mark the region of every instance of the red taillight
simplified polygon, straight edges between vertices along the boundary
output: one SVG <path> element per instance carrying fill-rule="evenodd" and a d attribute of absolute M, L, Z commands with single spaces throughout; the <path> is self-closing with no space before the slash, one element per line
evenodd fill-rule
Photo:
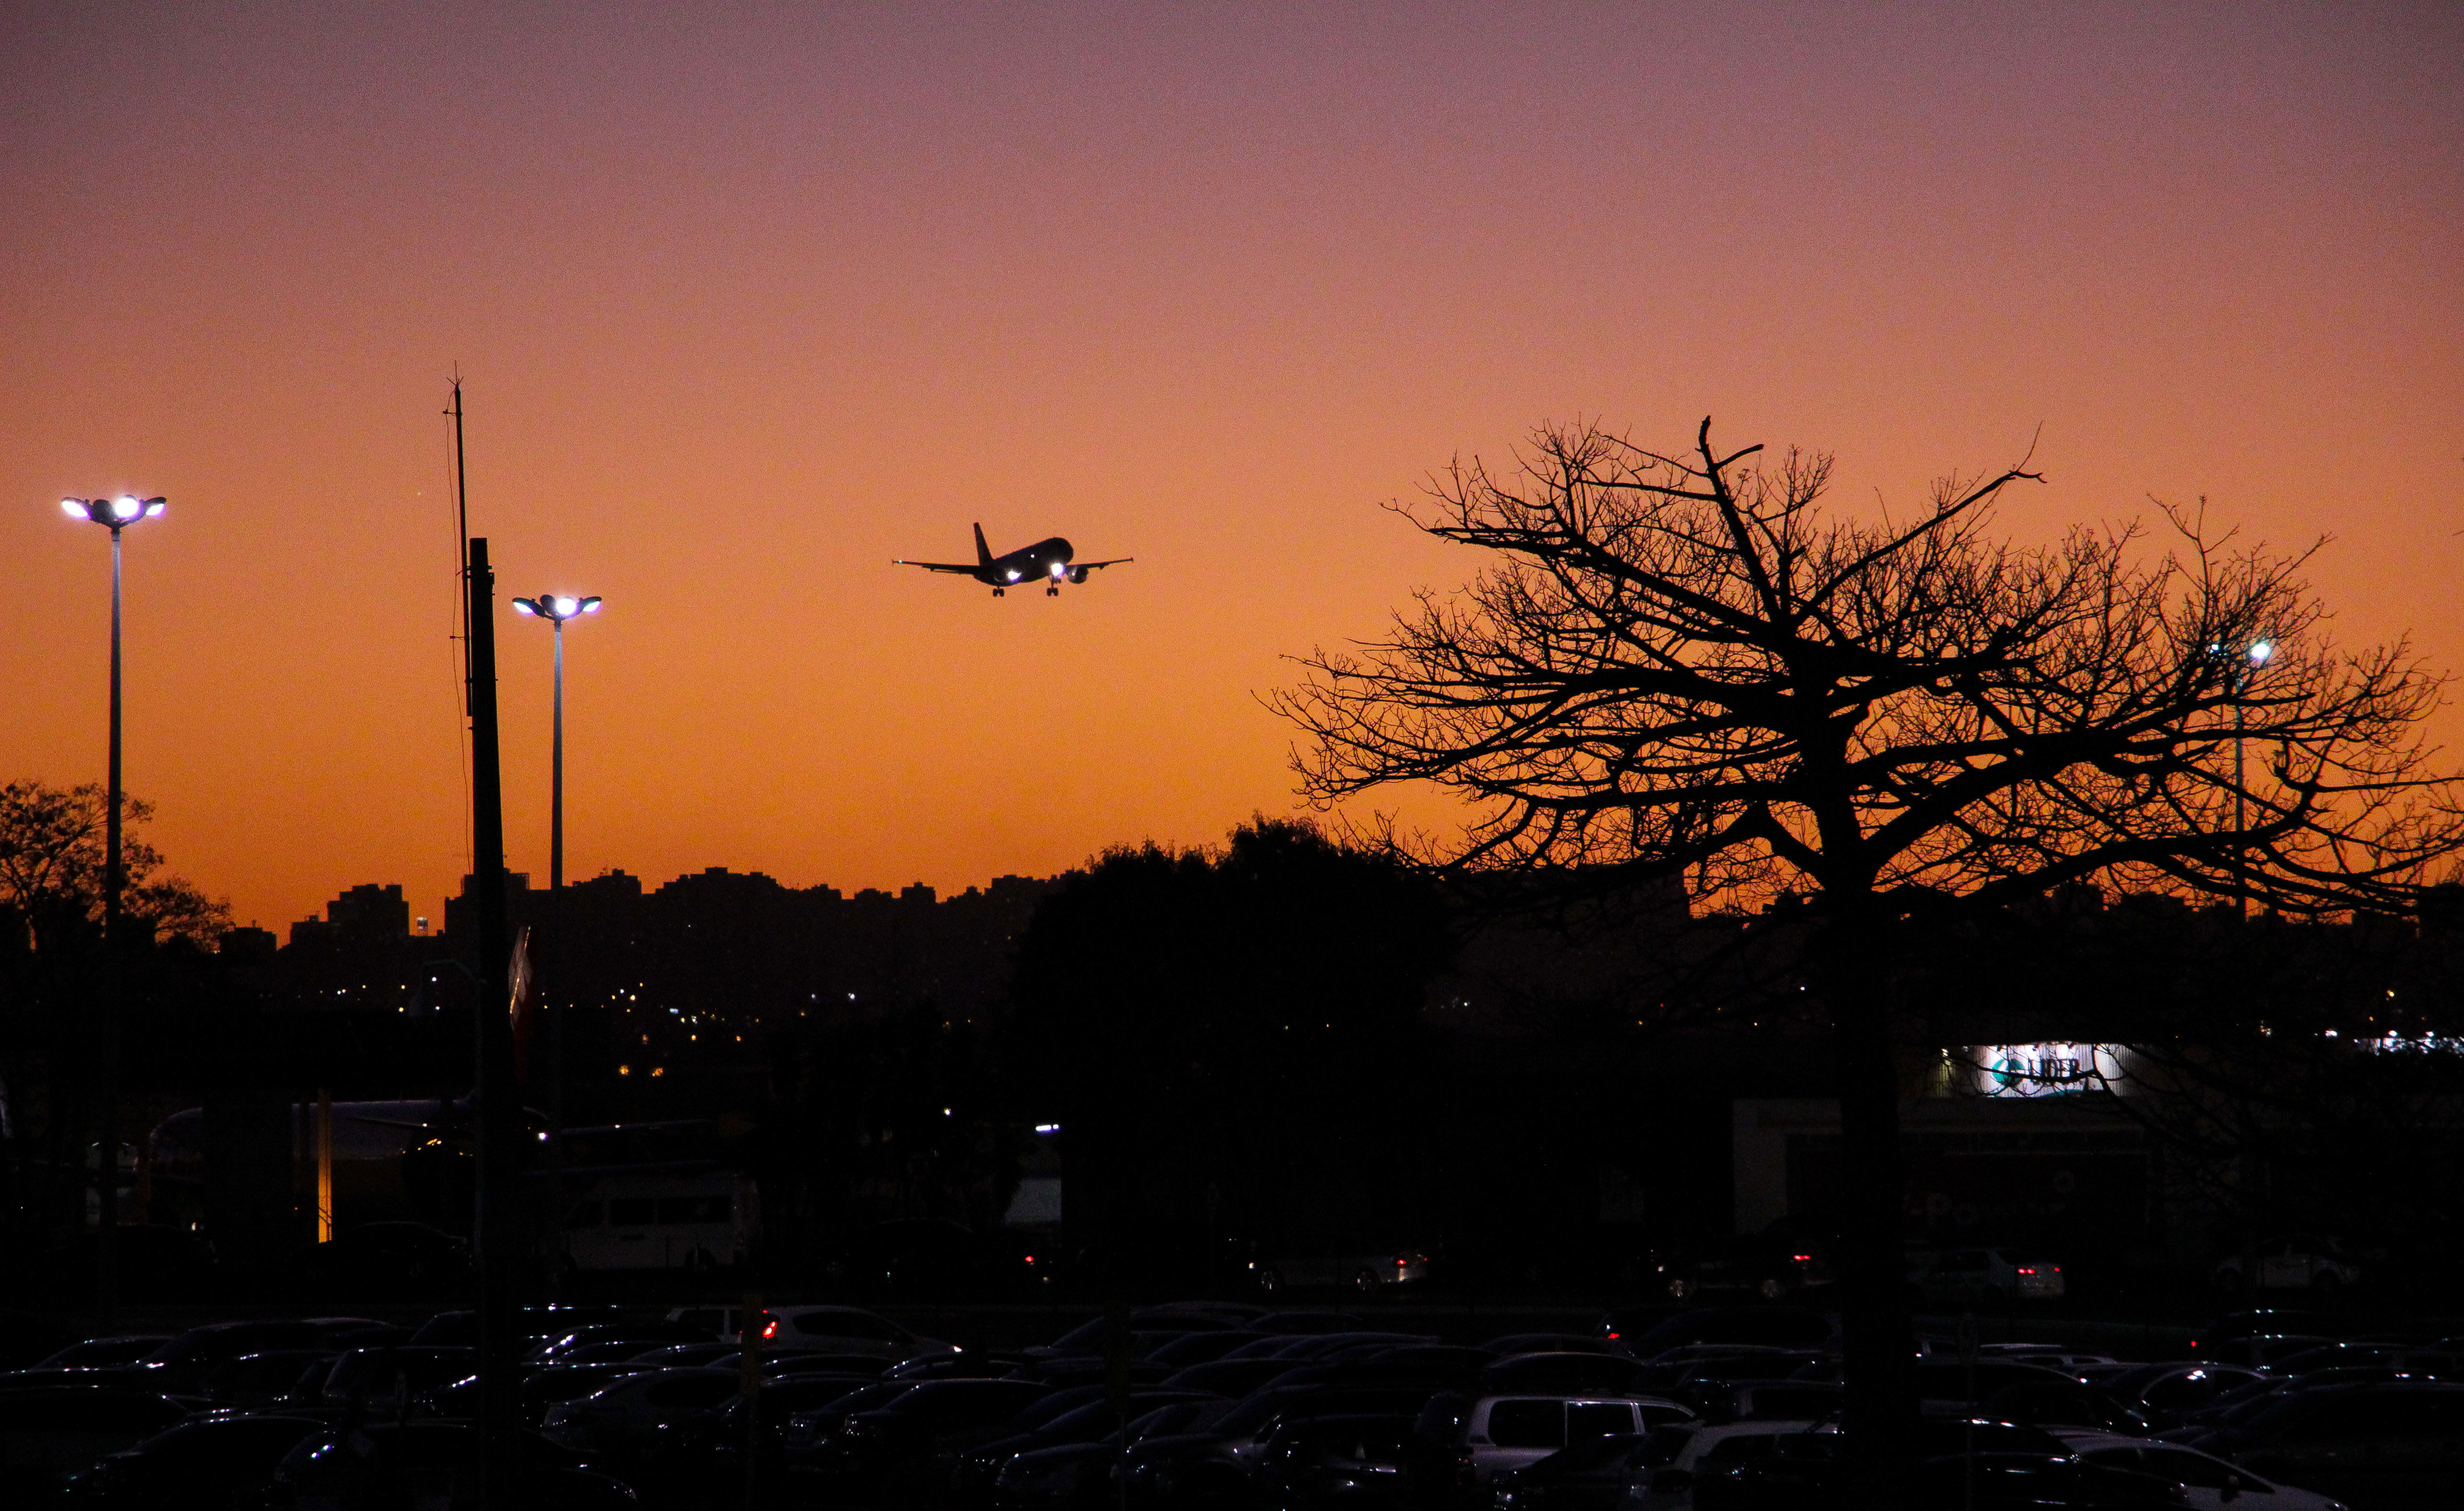
<path fill-rule="evenodd" d="M 2034 1267 L 2025 1266 L 2017 1267 L 2016 1274 L 2023 1276 L 2034 1276 L 2036 1272 Z"/>
<path fill-rule="evenodd" d="M 774 1317 L 766 1320 L 761 1331 L 761 1336 L 765 1341 L 775 1339 L 779 1330 L 779 1321 Z"/>
<path fill-rule="evenodd" d="M 1610 1341 L 1616 1341 L 1619 1340 L 1621 1334 L 1615 1330 L 1608 1330 L 1605 1336 Z"/>
<path fill-rule="evenodd" d="M 1793 1262 L 1803 1263 L 1810 1262 L 1813 1257 L 1808 1254 L 1796 1254 L 1791 1256 Z"/>
<path fill-rule="evenodd" d="M 1023 1262 L 1031 1265 L 1035 1262 L 1035 1259 L 1033 1255 L 1029 1254 L 1024 1256 Z"/>

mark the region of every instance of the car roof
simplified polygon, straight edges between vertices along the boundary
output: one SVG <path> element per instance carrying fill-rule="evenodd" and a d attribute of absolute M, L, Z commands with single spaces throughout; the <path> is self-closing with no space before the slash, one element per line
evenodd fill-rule
<path fill-rule="evenodd" d="M 1530 1391 L 1485 1394 L 1476 1398 L 1470 1410 L 1476 1412 L 1482 1407 L 1504 1401 L 1528 1400 L 1552 1400 L 1574 1404 L 1635 1404 L 1683 1407 L 1682 1403 L 1661 1395 L 1635 1392 L 1598 1392 Z"/>

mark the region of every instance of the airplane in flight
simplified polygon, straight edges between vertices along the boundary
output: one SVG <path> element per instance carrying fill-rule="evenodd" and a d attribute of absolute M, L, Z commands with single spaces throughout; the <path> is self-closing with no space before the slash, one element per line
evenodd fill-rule
<path fill-rule="evenodd" d="M 1072 562 L 1073 548 L 1067 539 L 1054 537 L 997 558 L 989 550 L 979 525 L 973 527 L 979 559 L 974 563 L 949 563 L 895 559 L 893 563 L 918 566 L 929 571 L 963 574 L 992 587 L 994 597 L 1005 596 L 1006 589 L 1035 580 L 1045 581 L 1046 596 L 1058 596 L 1062 580 L 1083 585 L 1092 570 L 1134 559 L 1117 558 L 1103 561 Z"/>

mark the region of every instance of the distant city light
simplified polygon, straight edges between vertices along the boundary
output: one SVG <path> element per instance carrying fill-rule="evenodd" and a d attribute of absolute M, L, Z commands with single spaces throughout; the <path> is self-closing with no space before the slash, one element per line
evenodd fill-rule
<path fill-rule="evenodd" d="M 1035 1125 L 1034 1131 L 1039 1134 L 1051 1134 L 1061 1132 L 1061 1126 L 1056 1123 Z"/>

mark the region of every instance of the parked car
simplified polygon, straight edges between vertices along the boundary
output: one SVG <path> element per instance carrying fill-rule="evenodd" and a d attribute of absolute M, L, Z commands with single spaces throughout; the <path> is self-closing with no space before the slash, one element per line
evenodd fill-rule
<path fill-rule="evenodd" d="M 2061 1266 L 2051 1259 L 2024 1258 L 2001 1247 L 1952 1248 L 1934 1255 L 1920 1254 L 1912 1258 L 1907 1276 L 1909 1285 L 1927 1303 L 1960 1304 L 2009 1300 L 2052 1301 L 2063 1297 L 2067 1284 Z"/>
<path fill-rule="evenodd" d="M 338 1353 L 327 1349 L 290 1349 L 244 1355 L 219 1365 L 206 1377 L 201 1393 L 216 1407 L 231 1410 L 255 1410 L 275 1406 L 307 1406 L 315 1404 Z"/>
<path fill-rule="evenodd" d="M 1873 1500 L 1856 1464 L 1846 1457 L 1847 1440 L 1828 1422 L 1809 1427 L 1797 1423 L 1774 1434 L 1765 1434 L 1757 1424 L 1704 1441 L 1693 1455 L 1683 1453 L 1642 1500 L 1645 1504 L 1664 1495 L 1669 1502 L 1702 1511 L 1863 1511 Z M 1913 1450 L 1920 1462 L 1942 1456 L 2023 1455 L 2037 1460 L 2063 1457 L 2068 1452 L 2059 1439 L 2038 1428 L 1981 1419 L 1927 1417 L 1917 1424 Z M 1947 1502 L 1923 1499 L 1907 1503 L 1926 1511 L 1965 1511 L 1965 1496 Z M 2016 1511 L 2012 1502 L 1980 1498 L 1975 1504 L 1995 1511 Z"/>
<path fill-rule="evenodd" d="M 2210 1273 L 2214 1288 L 2231 1296 L 2253 1291 L 2307 1290 L 2322 1298 L 2333 1296 L 2362 1281 L 2363 1270 L 2333 1237 L 2299 1236 L 2267 1237 L 2254 1246 L 2254 1252 L 2226 1255 Z"/>
<path fill-rule="evenodd" d="M 1485 1484 L 1500 1473 L 1529 1466 L 1573 1444 L 1598 1437 L 1639 1434 L 1657 1427 L 1695 1420 L 1695 1412 L 1678 1402 L 1657 1397 L 1604 1398 L 1575 1395 L 1489 1395 L 1477 1399 L 1463 1417 L 1460 1442 L 1460 1459 L 1469 1482 Z"/>
<path fill-rule="evenodd" d="M 197 1511 L 232 1511 L 248 1504 L 269 1485 L 277 1467 L 301 1440 L 325 1431 L 326 1423 L 313 1417 L 260 1414 L 204 1417 L 181 1422 L 69 1478 L 66 1496 L 75 1505 L 146 1511 L 173 1505 Z"/>
<path fill-rule="evenodd" d="M 1769 1456 L 1782 1437 L 1793 1437 L 1816 1431 L 1815 1423 L 1801 1420 L 1743 1422 L 1720 1426 L 1704 1425 L 1687 1434 L 1662 1463 L 1657 1464 L 1622 1504 L 1630 1511 L 1691 1511 L 1696 1487 L 1703 1479 L 1722 1476 L 1733 1466 Z"/>
<path fill-rule="evenodd" d="M 1943 1456 L 1925 1461 L 1918 1475 L 1916 1506 L 1946 1508 L 1971 1506 L 1977 1511 L 2034 1511 L 2040 1507 L 2059 1507 L 2069 1511 L 2166 1511 L 2188 1503 L 2184 1488 L 2155 1477 L 2057 1455 L 1982 1452 Z"/>
<path fill-rule="evenodd" d="M 550 1441 L 576 1452 L 621 1460 L 639 1456 L 653 1445 L 663 1425 L 690 1412 L 714 1406 L 738 1391 L 741 1379 L 733 1372 L 704 1369 L 676 1369 L 624 1375 L 592 1393 L 547 1407 L 540 1433 Z"/>
<path fill-rule="evenodd" d="M 1491 1478 L 1488 1511 L 1617 1511 L 1640 1494 L 1654 1473 L 1668 1466 L 1695 1430 L 1694 1424 L 1674 1424 L 1639 1434 L 1617 1434 L 1575 1443 L 1518 1469 L 1501 1471 Z"/>
<path fill-rule="evenodd" d="M 447 1507 L 475 1503 L 481 1464 L 481 1435 L 476 1425 L 460 1422 L 427 1421 L 325 1429 L 299 1441 L 280 1463 L 252 1511 L 320 1511 L 333 1507 L 407 1508 Z M 526 1511 L 637 1511 L 636 1498 L 626 1482 L 596 1470 L 589 1460 L 524 1432 L 512 1454 L 517 1476 L 510 1500 Z"/>
<path fill-rule="evenodd" d="M 2403 1379 L 2293 1388 L 2279 1391 L 2246 1413 L 2235 1412 L 2210 1430 L 2169 1433 L 2166 1435 L 2245 1466 L 2268 1478 L 2300 1484 L 2354 1504 L 2435 1503 L 2464 1482 L 2464 1384 Z"/>
<path fill-rule="evenodd" d="M 807 1305 L 770 1308 L 762 1316 L 761 1336 L 765 1346 L 873 1356 L 895 1362 L 926 1354 L 955 1352 L 955 1345 L 920 1335 L 874 1312 L 851 1306 Z M 739 1341 L 739 1332 L 723 1333 L 724 1341 Z"/>
<path fill-rule="evenodd" d="M 866 1503 L 921 1499 L 954 1471 L 958 1454 L 1008 1433 L 1021 1413 L 1048 1393 L 1045 1387 L 1030 1381 L 997 1379 L 953 1379 L 919 1382 L 881 1407 L 847 1414 L 832 1434 L 814 1443 L 800 1463 L 822 1485 L 822 1500 Z"/>
<path fill-rule="evenodd" d="M 1639 1359 L 1649 1360 L 1671 1348 L 1697 1344 L 1731 1344 L 1795 1348 L 1819 1348 L 1829 1346 L 1837 1330 L 1832 1317 L 1808 1308 L 1789 1305 L 1704 1307 L 1673 1313 L 1617 1310 L 1604 1315 L 1597 1330 L 1604 1341 L 1621 1347 Z"/>
<path fill-rule="evenodd" d="M 1258 1468 L 1256 1499 L 1275 1511 L 1332 1511 L 1355 1507 L 1365 1511 L 1403 1507 L 1407 1502 L 1404 1475 L 1415 1445 L 1411 1415 L 1376 1414 L 1329 1416 L 1281 1423 L 1269 1438 Z"/>
<path fill-rule="evenodd" d="M 1275 1424 L 1338 1415 L 1399 1415 L 1419 1411 L 1430 1401 L 1430 1393 L 1421 1387 L 1363 1387 L 1305 1385 L 1264 1390 L 1248 1395 L 1205 1427 L 1144 1437 L 1130 1450 L 1123 1462 L 1123 1488 L 1130 1499 L 1142 1505 L 1245 1504 L 1250 1496 L 1255 1471 Z"/>
<path fill-rule="evenodd" d="M 617 1362 L 604 1358 L 584 1360 L 584 1352 L 608 1345 L 627 1346 L 629 1351 L 617 1356 L 623 1360 L 649 1349 L 671 1344 L 711 1341 L 691 1324 L 655 1320 L 627 1320 L 612 1322 L 595 1322 L 539 1339 L 524 1355 L 525 1364 L 579 1362 Z M 414 1341 L 429 1339 L 431 1329 L 423 1326 Z M 468 1336 L 472 1346 L 477 1342 L 475 1328 Z"/>
<path fill-rule="evenodd" d="M 346 1412 L 405 1415 L 413 1412 L 415 1404 L 446 1386 L 476 1374 L 478 1351 L 469 1348 L 403 1347 L 352 1350 L 338 1357 L 327 1373 L 319 1393 L 321 1406 Z"/>
<path fill-rule="evenodd" d="M 1273 1296 L 1294 1288 L 1342 1286 L 1368 1296 L 1397 1285 L 1419 1285 L 1428 1280 L 1433 1260 L 1425 1250 L 1409 1246 L 1377 1249 L 1343 1248 L 1287 1253 L 1282 1257 L 1252 1261 L 1255 1281 L 1261 1292 Z"/>
<path fill-rule="evenodd" d="M 168 1334 L 126 1334 L 90 1339 L 70 1345 L 42 1359 L 33 1368 L 47 1369 L 91 1369 L 134 1363 L 171 1341 Z"/>
<path fill-rule="evenodd" d="M 2323 1494 L 2271 1480 L 2253 1471 L 2179 1444 L 2057 1429 L 2055 1434 L 2081 1461 L 2150 1475 L 2184 1488 L 2187 1504 L 2196 1511 L 2343 1511 L 2340 1503 Z"/>
<path fill-rule="evenodd" d="M 2259 1377 L 2255 1370 L 2223 1364 L 2162 1363 L 2141 1366 L 2102 1379 L 2099 1386 L 2122 1404 L 2139 1410 L 2160 1424 L 2167 1423 L 2184 1412 L 2203 1408 L 2227 1391 Z"/>
<path fill-rule="evenodd" d="M 1014 1458 L 1050 1449 L 1101 1441 L 1121 1430 L 1121 1420 L 1104 1390 L 1059 1414 L 1036 1421 L 1014 1418 L 1006 1434 L 973 1447 L 958 1456 L 950 1477 L 955 1499 L 971 1506 L 988 1501 L 1004 1466 Z M 1190 1392 L 1143 1391 L 1133 1392 L 1127 1403 L 1133 1423 L 1160 1416 L 1167 1406 L 1199 1406 L 1208 1421 L 1229 1408 L 1229 1402 Z M 1058 1469 L 1037 1475 L 1046 1491 L 1066 1474 Z M 1175 1430 L 1201 1425 L 1185 1412 L 1175 1425 Z"/>
<path fill-rule="evenodd" d="M 2117 1434 L 2145 1435 L 2153 1426 L 2146 1416 L 2115 1401 L 2108 1393 L 2072 1379 L 2014 1382 L 1998 1388 L 1982 1402 L 1983 1414 L 2001 1420 L 2035 1425 L 2093 1428 Z"/>
<path fill-rule="evenodd" d="M 1741 1236 L 1659 1256 L 1648 1281 L 1676 1302 L 1705 1296 L 1753 1295 L 1772 1302 L 1834 1284 L 1837 1279 L 1829 1263 L 1802 1241 L 1778 1237 Z"/>
<path fill-rule="evenodd" d="M 41 1387 L 0 1393 L 0 1505 L 33 1505 L 49 1496 L 62 1475 L 86 1468 L 110 1454 L 130 1448 L 189 1415 L 187 1407 L 147 1391 L 101 1386 Z"/>
<path fill-rule="evenodd" d="M 1552 1351 L 1521 1354 L 1493 1361 L 1480 1369 L 1475 1383 L 1485 1394 L 1585 1392 L 1618 1396 L 1628 1391 L 1640 1367 L 1636 1360 L 1620 1354 Z"/>
<path fill-rule="evenodd" d="M 247 1321 L 206 1325 L 190 1328 L 143 1358 L 133 1369 L 131 1384 L 171 1394 L 191 1394 L 200 1391 L 214 1369 L 242 1355 L 272 1350 L 316 1348 L 328 1344 L 328 1333 L 312 1321 Z"/>

